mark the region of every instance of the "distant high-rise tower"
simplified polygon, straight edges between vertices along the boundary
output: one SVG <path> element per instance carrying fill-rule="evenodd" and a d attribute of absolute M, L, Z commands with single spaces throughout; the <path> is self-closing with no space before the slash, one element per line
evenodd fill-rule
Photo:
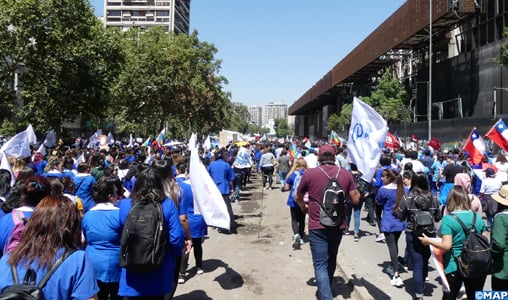
<path fill-rule="evenodd" d="M 260 127 L 263 125 L 262 120 L 262 107 L 258 106 L 251 106 L 250 108 L 249 106 L 250 118 L 250 123 L 254 124 Z"/>
<path fill-rule="evenodd" d="M 106 27 L 118 27 L 123 30 L 127 30 L 131 27 L 144 28 L 154 26 L 160 26 L 164 28 L 166 32 L 182 33 L 189 34 L 190 12 L 190 0 L 104 0 L 104 22 Z"/>
<path fill-rule="evenodd" d="M 286 104 L 280 103 L 270 103 L 264 106 L 263 119 L 263 124 L 265 125 L 272 121 L 276 119 L 284 118 L 285 120 L 287 117 L 287 110 L 288 108 Z"/>

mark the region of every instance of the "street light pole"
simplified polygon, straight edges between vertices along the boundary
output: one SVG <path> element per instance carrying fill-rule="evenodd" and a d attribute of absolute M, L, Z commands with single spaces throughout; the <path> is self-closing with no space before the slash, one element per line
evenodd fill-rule
<path fill-rule="evenodd" d="M 498 90 L 503 91 L 508 91 L 508 88 L 498 87 L 493 87 L 493 119 L 496 119 L 497 111 L 497 92 Z M 502 104 L 501 107 L 502 109 Z"/>
<path fill-rule="evenodd" d="M 428 119 L 428 141 L 430 141 L 432 136 L 431 134 L 432 106 L 432 34 L 433 36 L 432 29 L 432 0 L 429 0 L 429 55 L 429 69 L 428 92 L 428 105 L 427 109 L 428 109 L 427 115 Z"/>

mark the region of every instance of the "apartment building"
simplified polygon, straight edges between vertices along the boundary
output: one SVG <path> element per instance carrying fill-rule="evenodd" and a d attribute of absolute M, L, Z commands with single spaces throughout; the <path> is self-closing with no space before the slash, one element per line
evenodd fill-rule
<path fill-rule="evenodd" d="M 164 28 L 166 32 L 182 33 L 189 34 L 190 14 L 190 0 L 104 0 L 104 23 L 106 27 L 117 27 L 124 31 L 129 29 L 130 27 L 145 28 L 153 26 L 160 26 Z"/>

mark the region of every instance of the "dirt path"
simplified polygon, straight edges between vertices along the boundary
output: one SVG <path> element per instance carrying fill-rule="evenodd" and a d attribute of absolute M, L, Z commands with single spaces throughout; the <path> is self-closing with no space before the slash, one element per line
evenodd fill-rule
<path fill-rule="evenodd" d="M 186 283 L 178 286 L 175 296 L 176 300 L 198 299 L 315 299 L 315 284 L 311 257 L 308 243 L 304 243 L 301 250 L 293 250 L 291 244 L 292 233 L 290 226 L 289 208 L 286 204 L 288 194 L 280 191 L 280 185 L 274 184 L 274 190 L 265 190 L 261 188 L 260 176 L 256 174 L 241 195 L 241 202 L 232 206 L 239 224 L 238 235 L 226 235 L 217 233 L 213 228 L 209 228 L 209 235 L 203 244 L 204 274 L 197 276 L 192 255 L 189 261 L 190 265 Z M 351 285 L 346 285 L 338 270 L 335 275 L 334 294 L 340 299 L 356 298 Z"/>

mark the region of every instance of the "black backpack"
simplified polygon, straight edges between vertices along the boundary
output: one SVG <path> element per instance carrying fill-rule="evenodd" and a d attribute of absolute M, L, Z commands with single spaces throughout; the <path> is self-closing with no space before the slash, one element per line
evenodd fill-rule
<path fill-rule="evenodd" d="M 139 201 L 134 204 L 129 213 L 123 228 L 120 243 L 120 266 L 132 272 L 152 272 L 158 270 L 162 265 L 166 251 L 169 238 L 166 230 L 163 212 L 161 204 L 156 201 Z"/>
<path fill-rule="evenodd" d="M 412 214 L 413 220 L 415 227 L 413 231 L 413 235 L 417 237 L 422 237 L 424 233 L 427 237 L 435 237 L 435 228 L 434 219 L 432 215 L 429 211 L 419 210 Z"/>
<path fill-rule="evenodd" d="M 492 265 L 490 245 L 488 239 L 476 231 L 476 213 L 473 212 L 473 221 L 470 229 L 468 229 L 462 221 L 454 214 L 450 213 L 460 224 L 466 236 L 462 249 L 462 251 L 459 257 L 455 256 L 452 250 L 452 254 L 456 261 L 460 274 L 465 278 L 473 279 L 476 278 L 483 278 L 489 274 L 490 274 Z"/>
<path fill-rule="evenodd" d="M 39 283 L 35 286 L 36 278 L 36 272 L 31 269 L 28 269 L 25 275 L 22 283 L 20 284 L 17 270 L 15 266 L 11 264 L 11 269 L 13 280 L 13 284 L 4 288 L 0 294 L 0 300 L 44 300 L 45 298 L 42 289 L 53 274 L 63 262 L 68 257 L 77 250 L 75 249 L 70 249 L 65 252 L 55 263 L 49 271 L 47 272 Z"/>
<path fill-rule="evenodd" d="M 341 169 L 339 168 L 335 177 L 333 178 L 329 177 L 325 170 L 320 167 L 318 168 L 325 174 L 328 179 L 328 182 L 323 191 L 322 201 L 320 202 L 314 199 L 310 198 L 317 203 L 320 207 L 320 223 L 324 226 L 338 226 L 342 224 L 344 218 L 346 206 L 345 199 L 345 194 L 343 190 L 338 181 L 338 176 Z"/>
<path fill-rule="evenodd" d="M 413 200 L 416 211 L 412 211 L 411 217 L 414 225 L 413 235 L 417 237 L 422 237 L 424 233 L 427 237 L 435 237 L 435 226 L 434 217 L 431 212 L 431 211 L 439 209 L 437 208 L 427 206 L 428 203 L 422 201 L 418 202 L 417 199 L 426 199 L 424 198 L 418 198 L 423 196 L 417 195 Z M 432 200 L 430 203 L 433 204 Z"/>

